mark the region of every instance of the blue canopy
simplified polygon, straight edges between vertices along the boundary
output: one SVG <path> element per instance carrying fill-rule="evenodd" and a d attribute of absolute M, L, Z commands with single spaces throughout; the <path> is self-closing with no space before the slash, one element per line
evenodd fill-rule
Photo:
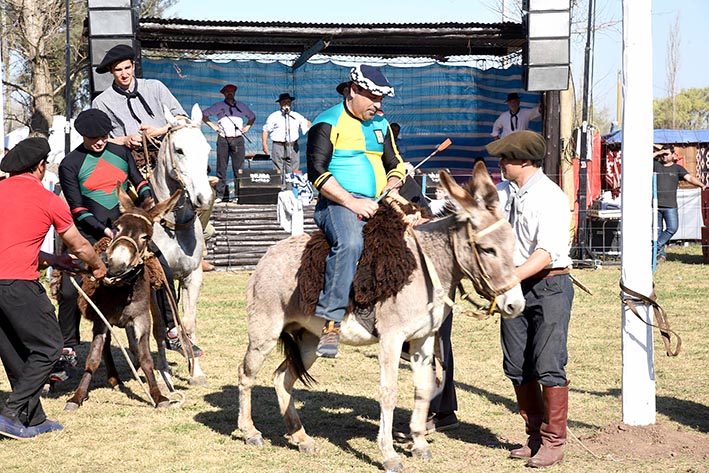
<path fill-rule="evenodd" d="M 682 130 L 656 129 L 654 132 L 653 142 L 657 144 L 682 144 L 709 143 L 709 130 Z M 603 140 L 609 144 L 618 144 L 622 142 L 622 130 L 617 131 L 603 136 Z"/>

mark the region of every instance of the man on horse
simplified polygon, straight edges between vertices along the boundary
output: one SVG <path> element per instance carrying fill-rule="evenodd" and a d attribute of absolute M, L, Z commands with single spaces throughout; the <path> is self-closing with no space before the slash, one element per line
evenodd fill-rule
<path fill-rule="evenodd" d="M 38 264 L 43 263 L 75 269 L 72 259 L 66 255 L 59 257 L 41 253 L 40 247 L 52 225 L 75 255 L 89 266 L 94 277 L 100 279 L 106 275 L 106 267 L 86 239 L 82 237 L 73 222 L 68 207 L 59 197 L 44 189 L 41 183 L 45 173 L 50 146 L 45 138 L 34 137 L 25 139 L 9 152 L 0 165 L 0 170 L 11 174 L 0 183 L 0 222 L 0 346 L 0 356 L 13 389 L 0 413 L 0 434 L 13 438 L 24 439 L 64 428 L 58 423 L 47 419 L 40 401 L 42 388 L 61 352 L 62 335 L 52 305 L 39 281 Z"/>
<path fill-rule="evenodd" d="M 117 45 L 108 51 L 95 71 L 100 74 L 110 72 L 114 78 L 111 88 L 104 91 L 93 100 L 92 107 L 101 110 L 109 116 L 111 123 L 109 141 L 127 146 L 132 149 L 137 150 L 143 148 L 143 138 L 158 140 L 167 132 L 170 126 L 163 113 L 163 106 L 167 108 L 173 115 L 188 118 L 182 106 L 163 83 L 157 80 L 134 78 L 135 51 L 128 45 Z M 183 352 L 164 289 L 158 291 L 158 302 L 168 330 L 167 341 L 168 348 Z M 169 280 L 169 289 L 177 299 L 175 292 L 172 272 L 158 249 L 157 255 Z M 196 357 L 201 355 L 202 351 L 196 345 L 192 347 Z M 143 172 L 150 169 L 151 163 L 147 162 L 143 166 L 139 166 Z M 149 153 L 144 148 L 142 153 Z"/>
<path fill-rule="evenodd" d="M 120 181 L 125 191 L 132 185 L 140 201 L 153 196 L 150 186 L 139 171 L 129 148 L 108 142 L 108 135 L 112 127 L 109 116 L 99 109 L 89 109 L 80 113 L 73 124 L 75 128 L 83 138 L 83 143 L 65 157 L 59 167 L 59 177 L 62 191 L 72 213 L 76 226 L 84 237 L 93 245 L 104 237 L 113 238 L 112 224 L 121 216 L 115 182 Z M 59 310 L 59 322 L 64 340 L 62 355 L 50 374 L 50 381 L 60 382 L 68 379 L 77 363 L 75 349 L 80 341 L 79 329 L 81 316 L 77 302 L 78 292 L 69 279 L 70 275 L 63 273 L 58 300 Z"/>
<path fill-rule="evenodd" d="M 316 352 L 318 356 L 333 358 L 338 354 L 340 325 L 344 318 L 357 265 L 363 247 L 362 230 L 366 220 L 374 215 L 379 206 L 374 199 L 387 189 L 396 187 L 405 177 L 405 166 L 395 146 L 388 122 L 380 113 L 383 96 L 394 96 L 394 89 L 380 70 L 367 64 L 351 68 L 349 88 L 344 92 L 344 101 L 320 114 L 314 121 L 308 135 L 307 150 L 308 177 L 321 194 L 314 215 L 315 222 L 325 234 L 331 248 L 326 260 L 324 288 L 320 295 L 314 314 L 326 320 Z"/>
<path fill-rule="evenodd" d="M 568 409 L 568 383 L 565 368 L 568 358 L 567 346 L 568 328 L 574 292 L 568 269 L 572 262 L 569 256 L 569 233 L 571 218 L 568 200 L 562 190 L 542 172 L 541 167 L 546 151 L 546 144 L 542 135 L 523 129 L 485 146 L 491 156 L 499 156 L 502 174 L 508 180 L 498 184 L 498 194 L 517 238 L 513 256 L 526 304 L 523 314 L 513 319 L 501 319 L 501 336 L 505 374 L 513 383 L 521 416 L 525 421 L 528 438 L 527 444 L 510 452 L 512 458 L 526 459 L 529 467 L 547 467 L 562 461 Z"/>

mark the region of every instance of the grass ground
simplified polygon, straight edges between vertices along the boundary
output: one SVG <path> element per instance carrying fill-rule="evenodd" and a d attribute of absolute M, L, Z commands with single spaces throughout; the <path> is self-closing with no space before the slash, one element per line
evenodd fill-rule
<path fill-rule="evenodd" d="M 73 387 L 71 383 L 43 400 L 48 415 L 64 424 L 67 429 L 29 441 L 0 440 L 0 471 L 5 472 L 316 472 L 371 472 L 382 468 L 376 440 L 379 413 L 376 347 L 344 347 L 340 359 L 318 361 L 311 372 L 319 382 L 311 391 L 296 384 L 297 403 L 306 429 L 318 442 L 319 454 L 305 457 L 287 443 L 270 377 L 281 358 L 275 354 L 269 358 L 254 392 L 254 418 L 267 443 L 263 449 L 248 448 L 235 430 L 238 410 L 237 369 L 246 346 L 244 289 L 249 273 L 208 273 L 199 302 L 199 342 L 206 352 L 202 365 L 210 381 L 206 387 L 189 387 L 184 364 L 174 353 L 169 353 L 179 392 L 186 396 L 183 405 L 158 412 L 147 404 L 136 381 L 129 381 L 129 371 L 117 350 L 114 355 L 126 384 L 123 392 L 105 388 L 105 371 L 98 372 L 88 401 L 75 414 L 61 410 Z M 577 290 L 570 328 L 568 374 L 571 381 L 569 427 L 575 438 L 569 438 L 565 462 L 549 471 L 590 472 L 708 471 L 709 459 L 709 342 L 706 330 L 708 275 L 698 247 L 674 248 L 655 276 L 659 300 L 669 313 L 671 325 L 684 339 L 681 356 L 669 359 L 655 331 L 655 371 L 657 387 L 657 424 L 643 429 L 621 425 L 621 379 L 619 267 L 606 265 L 596 270 L 574 270 L 575 275 L 595 291 L 593 297 Z M 524 465 L 507 459 L 507 449 L 524 441 L 523 425 L 516 411 L 512 387 L 502 373 L 497 319 L 477 320 L 460 316 L 454 319 L 453 342 L 456 360 L 456 378 L 461 428 L 429 436 L 434 459 L 428 462 L 413 459 L 406 453 L 406 444 L 398 444 L 408 472 L 518 472 Z M 407 423 L 414 402 L 410 368 L 402 361 L 395 423 Z M 0 374 L 0 397 L 3 401 L 11 389 L 7 380 Z M 90 326 L 82 322 L 83 340 L 89 340 Z M 82 361 L 89 343 L 83 343 L 79 354 Z"/>

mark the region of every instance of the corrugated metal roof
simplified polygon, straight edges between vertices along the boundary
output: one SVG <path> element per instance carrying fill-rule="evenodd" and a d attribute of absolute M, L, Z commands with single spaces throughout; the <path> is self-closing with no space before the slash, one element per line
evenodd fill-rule
<path fill-rule="evenodd" d="M 319 54 L 385 57 L 425 57 L 442 60 L 452 56 L 505 56 L 520 50 L 525 42 L 525 34 L 522 24 L 514 23 L 368 23 L 364 24 L 281 22 L 254 22 L 218 21 L 151 18 L 142 18 L 139 22 L 137 37 L 141 41 L 143 49 L 153 49 L 182 51 L 276 53 L 303 53 L 311 48 L 317 49 Z"/>

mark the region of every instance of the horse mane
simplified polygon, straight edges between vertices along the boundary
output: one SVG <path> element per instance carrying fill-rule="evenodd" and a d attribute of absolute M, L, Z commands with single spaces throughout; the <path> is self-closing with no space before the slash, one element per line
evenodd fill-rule
<path fill-rule="evenodd" d="M 402 217 L 402 212 L 407 215 L 418 211 L 416 204 L 397 205 L 401 210 L 383 199 L 379 209 L 363 228 L 364 247 L 353 282 L 353 304 L 362 307 L 371 307 L 377 303 L 397 294 L 409 281 L 417 264 L 415 256 L 406 243 L 404 236 L 408 225 Z M 301 257 L 301 264 L 297 274 L 297 292 L 300 298 L 300 306 L 306 315 L 313 313 L 324 284 L 325 260 L 330 248 L 324 233 L 319 230 L 312 234 Z"/>

